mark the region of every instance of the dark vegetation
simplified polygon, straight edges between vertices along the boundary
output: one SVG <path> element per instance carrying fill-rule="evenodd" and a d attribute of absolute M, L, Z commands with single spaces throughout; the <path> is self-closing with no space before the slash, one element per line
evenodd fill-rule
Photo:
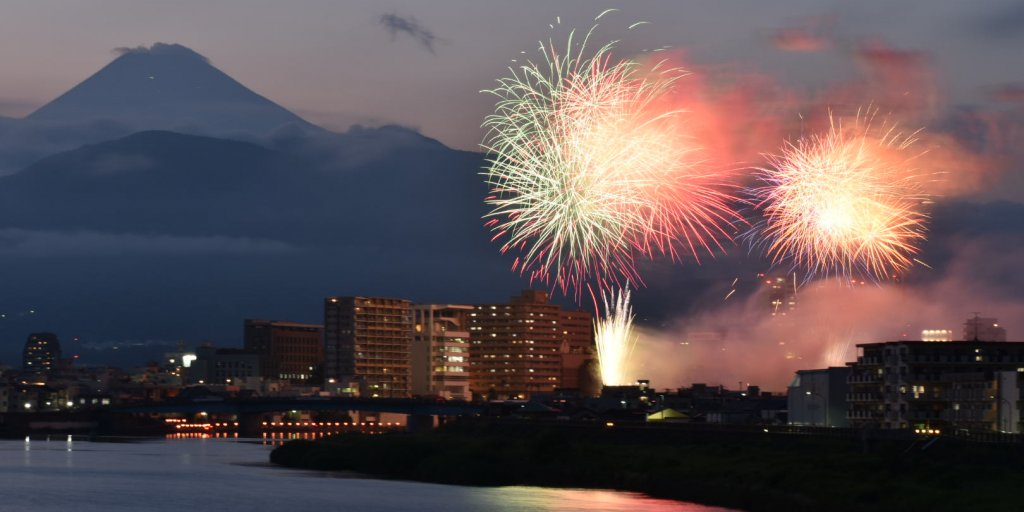
<path fill-rule="evenodd" d="M 631 427 L 472 424 L 450 425 L 429 434 L 343 435 L 316 441 L 292 441 L 272 452 L 271 461 L 282 466 L 324 470 L 347 470 L 381 477 L 474 486 L 531 485 L 535 486 L 606 488 L 641 492 L 657 497 L 684 500 L 754 511 L 795 510 L 862 511 L 910 510 L 953 511 L 1019 510 L 1022 504 L 1018 491 L 1024 486 L 1024 450 L 1017 446 L 969 443 L 945 438 L 934 441 L 864 441 L 854 438 L 834 438 L 804 435 Z"/>

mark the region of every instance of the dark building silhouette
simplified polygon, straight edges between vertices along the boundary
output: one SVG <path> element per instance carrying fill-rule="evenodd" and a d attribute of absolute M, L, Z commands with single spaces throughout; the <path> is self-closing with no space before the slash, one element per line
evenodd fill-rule
<path fill-rule="evenodd" d="M 862 428 L 905 429 L 937 429 L 944 432 L 957 430 L 1021 432 L 1020 391 L 1024 373 L 1024 342 L 963 341 L 954 342 L 893 341 L 857 345 L 860 354 L 855 362 L 849 364 L 847 418 L 852 427 Z"/>
<path fill-rule="evenodd" d="M 577 390 L 589 395 L 596 395 L 600 390 L 599 377 L 596 382 L 591 374 L 596 370 L 593 364 L 596 360 L 595 335 L 592 315 L 585 311 L 561 311 L 560 326 L 563 339 L 561 350 L 561 377 L 560 388 Z"/>
<path fill-rule="evenodd" d="M 318 372 L 325 360 L 322 339 L 323 326 L 283 321 L 245 319 L 244 344 L 245 349 L 259 353 L 261 376 L 268 379 L 288 381 L 294 384 L 305 384 Z"/>
<path fill-rule="evenodd" d="M 360 396 L 398 398 L 410 396 L 411 391 L 410 356 L 413 334 L 411 302 L 407 300 L 375 297 L 327 297 L 325 301 L 325 313 L 324 334 L 326 388 L 332 391 L 346 393 L 358 390 Z"/>
<path fill-rule="evenodd" d="M 187 382 L 191 384 L 242 385 L 252 379 L 258 379 L 260 375 L 260 355 L 253 351 L 231 348 L 219 348 L 211 346 L 203 346 L 196 349 L 196 358 L 191 364 L 187 372 Z"/>
<path fill-rule="evenodd" d="M 1007 333 L 1005 328 L 1001 327 L 997 318 L 981 317 L 977 316 L 967 319 L 964 324 L 963 340 L 968 341 L 999 341 L 1003 342 L 1007 341 Z"/>
<path fill-rule="evenodd" d="M 55 334 L 47 332 L 31 333 L 25 344 L 23 352 L 23 367 L 25 370 L 42 371 L 49 371 L 57 367 L 61 358 L 61 349 L 59 341 Z"/>

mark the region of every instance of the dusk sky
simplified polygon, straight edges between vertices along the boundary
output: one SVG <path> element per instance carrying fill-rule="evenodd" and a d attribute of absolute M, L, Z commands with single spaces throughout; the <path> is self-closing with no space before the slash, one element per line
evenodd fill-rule
<path fill-rule="evenodd" d="M 373 125 L 396 123 L 416 128 L 452 147 L 474 149 L 483 135 L 478 125 L 494 101 L 477 91 L 488 88 L 520 50 L 534 50 L 537 40 L 548 37 L 548 27 L 559 15 L 566 26 L 586 27 L 597 13 L 611 6 L 624 9 L 605 31 L 609 39 L 621 35 L 621 29 L 633 21 L 653 22 L 630 35 L 621 48 L 625 53 L 666 45 L 684 49 L 690 61 L 701 66 L 764 75 L 793 87 L 816 87 L 856 76 L 855 48 L 868 42 L 926 55 L 947 105 L 989 103 L 992 91 L 1024 80 L 1021 69 L 1024 62 L 1024 3 L 1014 0 L 993 0 L 981 4 L 954 0 L 906 2 L 870 1 L 856 3 L 786 0 L 767 2 L 602 1 L 510 2 L 451 1 L 361 2 L 313 0 L 296 3 L 252 0 L 158 2 L 149 0 L 99 0 L 95 1 L 4 2 L 0 26 L 0 116 L 22 117 L 78 83 L 114 58 L 113 49 L 163 42 L 183 44 L 208 57 L 212 63 L 247 86 L 311 121 L 333 129 L 343 129 L 354 123 Z M 393 35 L 378 21 L 386 13 L 415 19 L 419 28 L 432 36 L 433 53 L 406 32 Z M 785 28 L 821 39 L 814 51 L 788 51 L 772 41 Z M 799 36 L 788 49 L 802 49 Z"/>
<path fill-rule="evenodd" d="M 0 510 L 317 510 L 495 512 L 1017 510 L 1024 472 L 1024 0 L 0 0 L 0 483 Z"/>
<path fill-rule="evenodd" d="M 0 312 L 8 343 L 0 348 L 0 358 L 16 355 L 27 332 L 49 330 L 99 346 L 166 346 L 181 340 L 237 344 L 243 318 L 261 317 L 320 322 L 326 295 L 379 295 L 448 303 L 494 303 L 540 283 L 509 270 L 517 254 L 501 253 L 481 219 L 486 210 L 481 147 L 484 117 L 494 111 L 495 97 L 485 93 L 516 59 L 536 58 L 539 39 L 563 44 L 570 29 L 586 30 L 605 9 L 621 9 L 602 18 L 592 46 L 620 39 L 612 55 L 625 60 L 667 46 L 667 61 L 691 71 L 674 91 L 713 163 L 737 172 L 738 185 L 750 185 L 766 154 L 816 127 L 832 112 L 847 118 L 870 109 L 919 138 L 915 171 L 930 175 L 928 236 L 905 282 L 874 287 L 852 308 L 845 293 L 809 289 L 804 297 L 821 296 L 802 313 L 824 317 L 847 311 L 848 341 L 889 339 L 913 327 L 956 326 L 973 310 L 1001 317 L 1017 338 L 1024 332 L 1024 286 L 1018 268 L 1024 249 L 1024 148 L 1024 1 L 827 2 L 794 0 L 734 2 L 646 1 L 464 1 L 346 2 L 71 0 L 43 2 L 4 2 L 0 24 L 0 193 Z M 672 346 L 686 333 L 742 323 L 759 333 L 763 308 L 753 282 L 724 305 L 729 282 L 773 270 L 758 248 L 739 237 L 701 265 L 659 257 L 642 269 L 649 283 L 634 294 L 639 319 Z M 778 386 L 791 376 L 789 365 L 758 376 L 730 359 L 736 370 Z M 676 364 L 657 377 L 680 383 L 704 370 L 717 378 L 723 370 L 694 368 L 675 375 Z M 812 333 L 802 354 L 821 352 L 820 334 Z M 74 87 L 75 91 L 28 119 L 21 119 Z M 735 329 L 737 347 L 755 338 Z M 451 151 L 419 136 L 416 132 L 454 148 L 475 152 Z M 301 123 L 292 113 L 335 133 Z M 936 294 L 949 299 L 930 308 Z M 757 356 L 751 368 L 768 368 Z M 562 304 L 575 301 L 554 291 Z M 375 129 L 346 131 L 355 124 Z"/>

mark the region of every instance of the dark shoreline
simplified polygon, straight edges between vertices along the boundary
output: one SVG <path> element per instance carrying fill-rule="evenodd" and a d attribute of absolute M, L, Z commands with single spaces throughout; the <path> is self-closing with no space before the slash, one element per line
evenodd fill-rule
<path fill-rule="evenodd" d="M 870 511 L 900 510 L 960 511 L 1013 510 L 1020 508 L 1019 489 L 1024 488 L 1024 450 L 1021 446 L 972 443 L 943 438 L 929 445 L 926 440 L 870 441 L 805 435 L 678 429 L 654 429 L 645 427 L 474 422 L 450 425 L 433 432 L 418 434 L 363 435 L 349 434 L 313 441 L 292 441 L 272 451 L 272 463 L 287 467 L 322 470 L 346 470 L 379 477 L 468 486 L 499 486 L 516 485 L 575 488 L 602 488 L 643 493 L 650 496 L 753 511 L 791 510 Z"/>

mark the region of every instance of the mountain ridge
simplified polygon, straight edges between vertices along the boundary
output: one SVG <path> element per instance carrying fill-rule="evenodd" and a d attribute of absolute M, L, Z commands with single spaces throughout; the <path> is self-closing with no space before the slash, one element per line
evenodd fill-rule
<path fill-rule="evenodd" d="M 201 54 L 179 44 L 156 43 L 152 46 L 123 50 L 119 56 L 95 73 L 27 116 L 25 120 L 63 123 L 102 120 L 112 120 L 146 129 L 161 129 L 178 130 L 184 127 L 194 127 L 212 134 L 237 132 L 264 136 L 290 125 L 313 131 L 321 129 L 245 86 L 214 66 Z"/>

